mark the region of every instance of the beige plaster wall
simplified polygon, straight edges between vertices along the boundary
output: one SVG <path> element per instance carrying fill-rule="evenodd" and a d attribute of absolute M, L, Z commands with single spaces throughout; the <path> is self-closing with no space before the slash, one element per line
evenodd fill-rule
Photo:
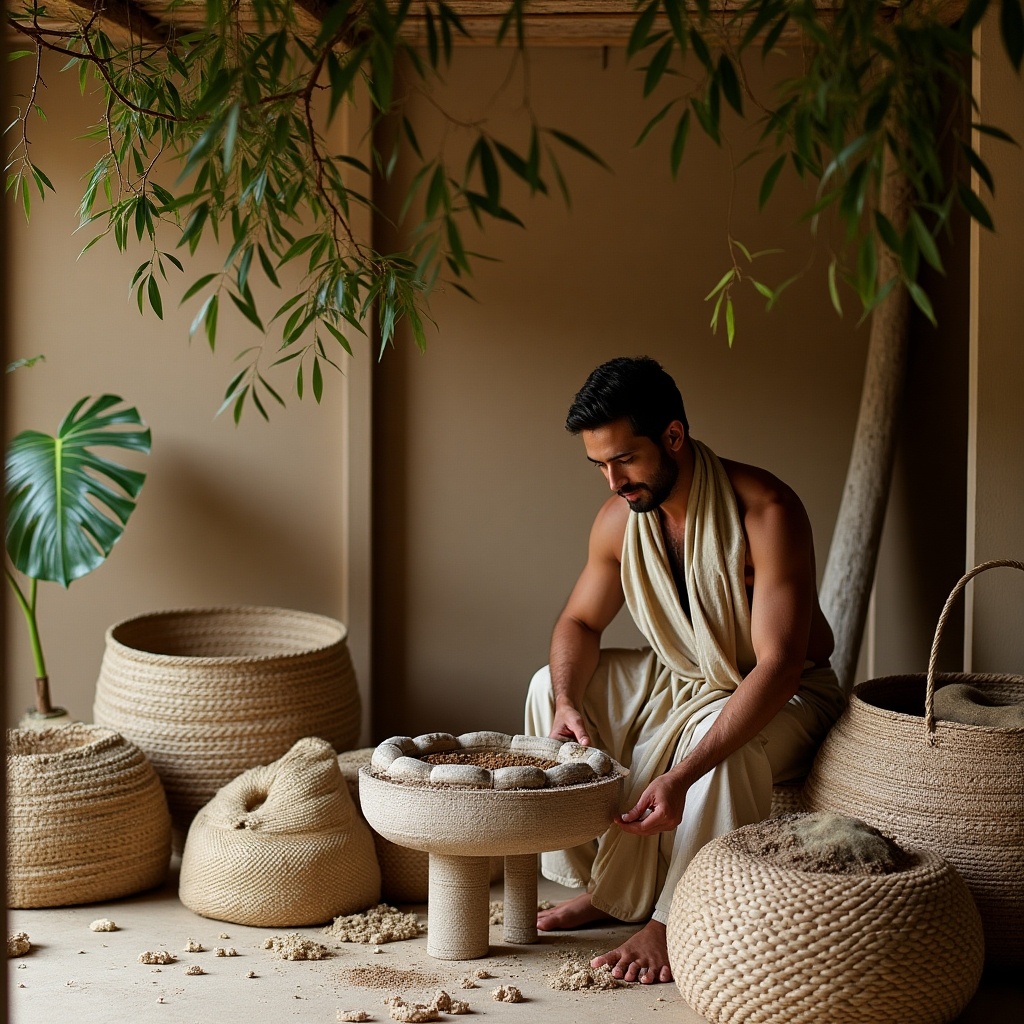
<path fill-rule="evenodd" d="M 867 330 L 832 313 L 824 286 L 825 263 L 820 256 L 770 316 L 751 290 L 741 292 L 735 345 L 709 331 L 710 306 L 702 300 L 728 266 L 727 230 L 753 250 L 780 245 L 786 253 L 763 259 L 764 277 L 775 284 L 806 264 L 811 255 L 805 229 L 793 223 L 806 196 L 794 177 L 783 177 L 769 214 L 758 217 L 755 197 L 762 167 L 742 168 L 733 193 L 729 157 L 694 130 L 678 182 L 670 177 L 664 132 L 633 148 L 640 129 L 659 103 L 642 104 L 637 71 L 624 69 L 621 51 L 582 50 L 536 51 L 530 62 L 530 92 L 538 121 L 567 129 L 598 149 L 614 168 L 611 175 L 570 154 L 561 156 L 573 189 L 570 211 L 556 198 L 527 201 L 511 186 L 506 194 L 528 229 L 498 225 L 470 243 L 502 261 L 480 265 L 472 284 L 478 304 L 442 288 L 432 304 L 441 328 L 422 357 L 404 337 L 379 368 L 375 394 L 376 538 L 376 733 L 416 729 L 521 728 L 521 705 L 530 674 L 546 661 L 550 627 L 584 561 L 589 526 L 607 488 L 562 425 L 573 394 L 596 363 L 619 354 L 648 354 L 662 361 L 681 384 L 693 432 L 723 455 L 767 467 L 797 488 L 809 509 L 822 568 L 842 487 L 860 389 Z M 500 138 L 523 129 L 518 89 L 487 106 L 504 70 L 488 51 L 461 53 L 440 101 L 456 118 L 471 119 L 487 107 Z M 639 642 L 622 615 L 604 639 L 611 644 Z M 414 116 L 417 133 L 427 139 L 437 121 L 425 105 Z M 398 188 L 381 197 L 388 210 L 397 203 Z M 750 142 L 737 135 L 738 153 Z"/>
<path fill-rule="evenodd" d="M 1020 148 L 982 137 L 977 144 L 998 185 L 994 198 L 984 193 L 995 222 L 995 233 L 973 228 L 973 256 L 971 346 L 971 414 L 969 448 L 967 565 L 1003 557 L 1024 561 L 1024 295 L 1020 280 L 1024 257 L 1024 156 Z M 1014 570 L 1000 569 L 987 572 L 975 582 L 969 604 L 965 657 L 976 672 L 1024 672 L 1024 632 L 1020 627 L 1024 595 L 1024 575 Z M 1024 107 L 1020 77 L 1005 58 L 994 10 L 977 32 L 974 49 L 981 55 L 975 67 L 975 90 L 980 99 L 980 120 L 1000 126 L 1019 141 L 1024 139 Z"/>
<path fill-rule="evenodd" d="M 56 584 L 40 585 L 40 615 L 54 700 L 88 721 L 107 627 L 122 618 L 157 609 L 228 604 L 280 605 L 328 614 L 348 621 L 350 581 L 345 553 L 349 480 L 347 461 L 348 390 L 369 374 L 369 359 L 352 377 L 328 376 L 324 406 L 295 399 L 289 374 L 276 378 L 290 408 L 274 410 L 269 426 L 250 410 L 236 429 L 229 415 L 214 418 L 239 350 L 260 340 L 257 332 L 226 303 L 216 354 L 198 338 L 189 345 L 187 331 L 199 299 L 177 308 L 184 287 L 202 272 L 216 269 L 224 253 L 207 251 L 164 292 L 165 319 L 140 314 L 126 291 L 134 269 L 145 256 L 136 249 L 122 257 L 108 240 L 76 260 L 90 233 L 74 234 L 79 184 L 98 152 L 94 143 L 77 139 L 102 111 L 93 97 L 79 97 L 76 74 L 60 75 L 57 61 L 46 61 L 43 101 L 49 121 L 32 127 L 32 157 L 52 179 L 57 194 L 34 206 L 31 225 L 17 214 L 10 217 L 9 359 L 45 354 L 46 362 L 8 377 L 11 431 L 32 427 L 54 433 L 60 419 L 78 397 L 114 391 L 136 405 L 153 432 L 153 452 L 147 459 L 132 460 L 149 474 L 136 513 L 108 562 L 64 591 Z M 8 709 L 16 718 L 32 700 L 33 668 L 19 612 L 9 600 Z M 354 644 L 358 668 L 367 673 L 365 620 Z M 12 66 L 11 95 L 24 92 L 27 61 Z M 256 292 L 266 311 L 281 301 L 269 287 Z M 174 252 L 175 234 L 165 235 L 164 246 Z"/>

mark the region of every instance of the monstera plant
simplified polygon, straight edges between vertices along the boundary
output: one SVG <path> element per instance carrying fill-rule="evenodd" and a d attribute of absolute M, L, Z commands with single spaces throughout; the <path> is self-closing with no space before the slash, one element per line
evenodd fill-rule
<path fill-rule="evenodd" d="M 102 564 L 123 532 L 146 476 L 97 454 L 95 448 L 117 448 L 149 454 L 152 436 L 134 407 L 126 407 L 118 395 L 105 394 L 93 400 L 88 396 L 77 401 L 62 421 L 55 437 L 35 430 L 22 431 L 7 446 L 5 495 L 7 504 L 6 548 L 11 563 L 29 582 L 23 589 L 9 567 L 6 575 L 27 624 L 36 673 L 36 705 L 33 717 L 44 719 L 65 714 L 51 705 L 48 678 L 37 620 L 37 586 L 39 581 L 55 581 L 66 587 Z"/>

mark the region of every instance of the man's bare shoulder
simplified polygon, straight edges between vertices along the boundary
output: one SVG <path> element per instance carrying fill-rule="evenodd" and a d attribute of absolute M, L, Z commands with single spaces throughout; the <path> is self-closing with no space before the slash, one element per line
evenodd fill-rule
<path fill-rule="evenodd" d="M 747 527 L 755 523 L 769 525 L 784 529 L 788 526 L 802 532 L 807 522 L 806 512 L 800 499 L 792 488 L 769 471 L 750 465 L 723 459 L 722 463 L 736 496 L 741 517 Z"/>
<path fill-rule="evenodd" d="M 618 562 L 621 558 L 621 554 L 627 521 L 630 511 L 625 501 L 617 495 L 613 495 L 604 502 L 596 516 L 591 534 L 591 546 L 594 553 L 604 557 L 613 558 Z"/>

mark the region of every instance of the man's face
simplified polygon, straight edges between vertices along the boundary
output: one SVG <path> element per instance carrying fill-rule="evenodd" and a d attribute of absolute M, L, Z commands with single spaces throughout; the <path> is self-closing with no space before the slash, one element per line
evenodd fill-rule
<path fill-rule="evenodd" d="M 640 513 L 652 511 L 657 508 L 669 497 L 679 475 L 679 467 L 664 446 L 648 438 L 636 436 L 627 420 L 620 420 L 594 430 L 582 431 L 587 458 L 601 469 L 611 489 L 626 501 L 632 511 Z"/>

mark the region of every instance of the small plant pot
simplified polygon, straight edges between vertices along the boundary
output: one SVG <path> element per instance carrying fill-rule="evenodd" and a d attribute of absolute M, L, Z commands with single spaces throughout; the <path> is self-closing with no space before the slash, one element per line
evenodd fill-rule
<path fill-rule="evenodd" d="M 138 747 L 111 729 L 77 723 L 47 730 L 8 729 L 7 905 L 21 908 L 71 905 L 120 898 L 163 883 L 169 866 L 171 825 L 165 796 L 156 772 Z"/>

